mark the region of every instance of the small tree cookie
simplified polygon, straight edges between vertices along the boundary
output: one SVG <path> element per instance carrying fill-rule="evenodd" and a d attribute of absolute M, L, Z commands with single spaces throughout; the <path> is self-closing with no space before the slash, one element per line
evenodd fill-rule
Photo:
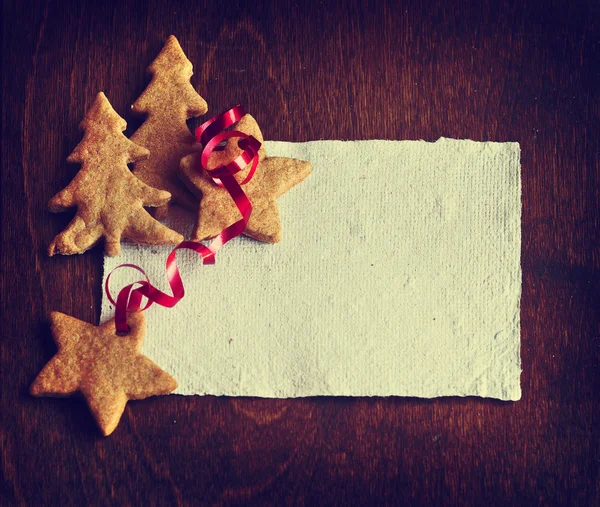
<path fill-rule="evenodd" d="M 104 94 L 100 91 L 79 127 L 84 131 L 84 137 L 67 159 L 70 163 L 81 163 L 82 167 L 70 184 L 50 200 L 49 209 L 53 212 L 61 212 L 73 206 L 77 206 L 77 213 L 66 229 L 55 237 L 49 248 L 49 255 L 83 253 L 104 238 L 106 253 L 110 256 L 119 255 L 121 238 L 127 238 L 141 244 L 158 245 L 175 245 L 183 241 L 183 237 L 178 233 L 164 226 L 150 216 L 143 206 L 161 206 L 169 202 L 170 196 L 168 192 L 150 187 L 135 177 L 127 167 L 128 163 L 147 158 L 149 154 L 148 150 L 132 142 L 122 134 L 126 127 L 126 122 L 114 110 Z"/>
<path fill-rule="evenodd" d="M 206 101 L 195 91 L 190 82 L 193 72 L 192 65 L 183 52 L 175 36 L 170 36 L 162 50 L 147 70 L 153 75 L 149 85 L 132 106 L 132 112 L 140 114 L 147 114 L 146 120 L 130 139 L 150 150 L 150 157 L 135 164 L 133 171 L 135 175 L 150 186 L 168 191 L 172 196 L 171 203 L 175 203 L 191 210 L 197 209 L 197 200 L 177 178 L 177 170 L 182 157 L 192 152 L 195 139 L 186 124 L 187 119 L 205 114 L 208 109 Z M 155 216 L 161 220 L 168 214 L 168 204 L 156 210 Z"/>
<path fill-rule="evenodd" d="M 276 199 L 306 178 L 311 173 L 312 167 L 310 162 L 284 157 L 268 157 L 263 145 L 258 152 L 259 161 L 254 177 L 242 187 L 254 207 L 244 234 L 260 241 L 275 243 L 280 241 L 281 227 Z M 208 174 L 200 165 L 200 153 L 192 153 L 181 160 L 179 174 L 182 180 L 198 197 L 200 202 L 193 240 L 199 241 L 216 236 L 224 229 L 241 218 L 240 212 L 226 189 L 216 185 Z M 231 138 L 226 141 L 223 151 L 214 151 L 209 158 L 209 170 L 225 164 L 237 157 L 242 151 L 238 144 L 239 138 Z M 263 136 L 258 125 L 252 116 L 246 115 L 235 125 L 234 129 L 254 137 L 263 144 Z M 250 169 L 249 165 L 245 170 L 239 172 L 235 177 L 238 183 L 242 183 Z"/>

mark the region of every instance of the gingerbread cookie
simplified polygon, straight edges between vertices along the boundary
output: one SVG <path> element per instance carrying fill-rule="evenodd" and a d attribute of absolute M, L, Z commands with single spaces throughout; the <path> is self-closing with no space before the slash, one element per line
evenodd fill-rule
<path fill-rule="evenodd" d="M 259 154 L 259 163 L 252 179 L 242 187 L 252 203 L 253 210 L 244 234 L 260 241 L 274 243 L 280 241 L 281 227 L 276 199 L 306 178 L 311 172 L 312 165 L 308 162 L 284 157 L 269 157 L 262 145 Z M 199 241 L 216 236 L 224 229 L 242 217 L 226 189 L 216 185 L 205 170 L 201 169 L 199 153 L 193 153 L 183 158 L 180 165 L 179 174 L 182 180 L 200 199 L 197 221 L 194 234 L 194 240 Z M 232 138 L 227 140 L 223 151 L 212 153 L 209 160 L 209 169 L 213 169 L 236 158 L 243 151 L 238 145 L 239 138 Z M 252 135 L 263 144 L 263 136 L 253 116 L 245 115 L 233 128 L 246 134 Z M 235 175 L 236 180 L 241 183 L 250 170 L 248 166 L 245 170 Z"/>
<path fill-rule="evenodd" d="M 58 347 L 58 352 L 44 367 L 31 386 L 30 393 L 34 396 L 64 397 L 79 393 L 84 397 L 98 425 L 105 436 L 110 435 L 118 424 L 128 400 L 140 400 L 151 396 L 168 394 L 178 386 L 173 378 L 140 352 L 145 332 L 145 318 L 142 312 L 129 314 L 130 333 L 125 336 L 116 336 L 114 319 L 100 326 L 95 326 L 58 312 L 52 312 L 50 316 L 53 337 Z"/>
<path fill-rule="evenodd" d="M 147 70 L 153 75 L 150 84 L 131 107 L 134 113 L 147 115 L 146 120 L 131 137 L 132 141 L 150 150 L 150 157 L 135 163 L 133 171 L 136 176 L 150 186 L 168 191 L 172 196 L 171 203 L 175 203 L 191 210 L 197 209 L 197 200 L 180 181 L 177 175 L 178 166 L 182 157 L 192 152 L 195 139 L 187 127 L 186 120 L 206 113 L 208 109 L 206 102 L 193 88 L 189 80 L 193 74 L 191 62 L 187 59 L 175 37 L 171 35 L 162 50 Z M 156 209 L 155 218 L 164 219 L 168 213 L 168 204 Z"/>
<path fill-rule="evenodd" d="M 83 253 L 104 238 L 106 253 L 110 256 L 119 255 L 121 238 L 127 238 L 141 244 L 158 245 L 175 245 L 184 240 L 182 236 L 153 219 L 143 206 L 161 206 L 169 202 L 170 196 L 168 192 L 150 187 L 135 177 L 126 165 L 148 157 L 148 150 L 132 142 L 122 134 L 126 127 L 126 122 L 114 110 L 101 91 L 79 126 L 85 132 L 84 137 L 67 159 L 70 162 L 81 163 L 82 167 L 70 184 L 50 200 L 49 209 L 53 212 L 64 211 L 73 206 L 77 206 L 77 213 L 66 229 L 55 237 L 49 248 L 49 255 Z"/>

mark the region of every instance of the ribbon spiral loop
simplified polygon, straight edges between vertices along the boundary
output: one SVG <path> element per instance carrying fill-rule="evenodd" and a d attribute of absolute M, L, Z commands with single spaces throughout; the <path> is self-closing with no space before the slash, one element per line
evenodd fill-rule
<path fill-rule="evenodd" d="M 252 211 L 252 204 L 241 187 L 253 177 L 258 163 L 258 153 L 261 143 L 254 137 L 235 130 L 223 132 L 223 130 L 238 121 L 245 113 L 241 105 L 237 105 L 227 111 L 212 118 L 196 129 L 195 133 L 196 139 L 203 147 L 200 159 L 201 166 L 198 170 L 206 170 L 215 183 L 227 190 L 242 215 L 241 219 L 227 227 L 207 246 L 201 243 L 192 241 L 183 241 L 170 252 L 166 262 L 166 273 L 172 296 L 153 286 L 143 269 L 133 264 L 122 264 L 113 269 L 106 279 L 105 288 L 109 301 L 115 306 L 115 326 L 118 334 L 128 334 L 127 312 L 144 311 L 154 303 L 170 308 L 176 305 L 185 295 L 184 285 L 176 261 L 176 252 L 181 249 L 193 250 L 201 256 L 203 264 L 214 264 L 216 252 L 227 242 L 243 233 L 246 227 Z M 208 163 L 210 155 L 223 140 L 236 137 L 244 139 L 238 145 L 244 150 L 239 156 L 225 165 L 209 170 Z M 138 270 L 145 276 L 145 280 L 138 281 L 121 288 L 115 303 L 109 291 L 109 280 L 114 271 L 123 267 L 130 267 Z M 234 175 L 246 168 L 251 163 L 253 164 L 243 182 L 239 184 Z M 141 309 L 142 296 L 147 298 L 147 304 Z"/>

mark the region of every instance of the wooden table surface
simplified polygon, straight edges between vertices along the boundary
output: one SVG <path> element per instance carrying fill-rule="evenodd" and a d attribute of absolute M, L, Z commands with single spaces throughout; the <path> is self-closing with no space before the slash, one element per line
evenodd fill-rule
<path fill-rule="evenodd" d="M 257 503 L 340 504 L 352 503 L 596 505 L 600 504 L 599 302 L 600 7 L 598 2 L 490 2 L 375 2 L 280 2 L 233 2 L 23 1 L 4 1 L 2 56 L 2 335 L 0 343 L 1 444 L 0 504 L 141 504 Z M 170 34 L 176 35 L 196 71 L 191 81 L 215 114 L 239 102 L 256 117 L 267 139 L 301 141 L 320 139 L 436 139 L 444 137 L 520 142 L 522 153 L 523 192 L 522 401 L 511 403 L 475 398 L 416 399 L 410 398 L 319 398 L 276 400 L 170 396 L 129 403 L 115 434 L 102 438 L 82 400 L 29 397 L 28 386 L 56 350 L 49 332 L 47 313 L 55 309 L 97 324 L 101 302 L 102 247 L 77 257 L 47 257 L 46 249 L 53 236 L 65 227 L 72 215 L 48 213 L 47 200 L 70 181 L 79 169 L 64 160 L 81 138 L 77 126 L 97 92 L 103 90 L 115 108 L 128 122 L 128 136 L 141 124 L 128 108 L 149 82 L 145 70 Z"/>

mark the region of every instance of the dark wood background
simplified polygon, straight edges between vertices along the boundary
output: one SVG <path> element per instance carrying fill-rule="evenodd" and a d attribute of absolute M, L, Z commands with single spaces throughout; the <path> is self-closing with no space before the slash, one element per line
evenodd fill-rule
<path fill-rule="evenodd" d="M 2 333 L 0 345 L 1 444 L 0 504 L 120 504 L 277 503 L 322 504 L 383 502 L 421 504 L 600 504 L 599 387 L 600 352 L 599 303 L 600 10 L 598 1 L 580 2 L 394 2 L 278 2 L 161 2 L 48 0 L 3 2 L 2 106 Z M 214 115 L 240 101 L 256 117 L 267 139 L 301 141 L 317 139 L 436 139 L 443 137 L 520 142 L 522 151 L 523 191 L 522 401 L 509 403 L 473 398 L 425 400 L 406 398 L 321 398 L 274 400 L 171 396 L 130 403 L 114 435 L 102 439 L 82 400 L 31 399 L 27 387 L 56 350 L 49 333 L 47 311 L 58 310 L 97 324 L 100 311 L 102 264 L 101 247 L 81 256 L 47 258 L 46 247 L 72 216 L 49 214 L 46 201 L 69 182 L 79 168 L 64 161 L 82 136 L 76 127 L 97 92 L 103 90 L 133 131 L 141 122 L 130 114 L 129 106 L 149 82 L 145 70 L 170 34 L 176 34 L 196 71 L 192 81 Z"/>

